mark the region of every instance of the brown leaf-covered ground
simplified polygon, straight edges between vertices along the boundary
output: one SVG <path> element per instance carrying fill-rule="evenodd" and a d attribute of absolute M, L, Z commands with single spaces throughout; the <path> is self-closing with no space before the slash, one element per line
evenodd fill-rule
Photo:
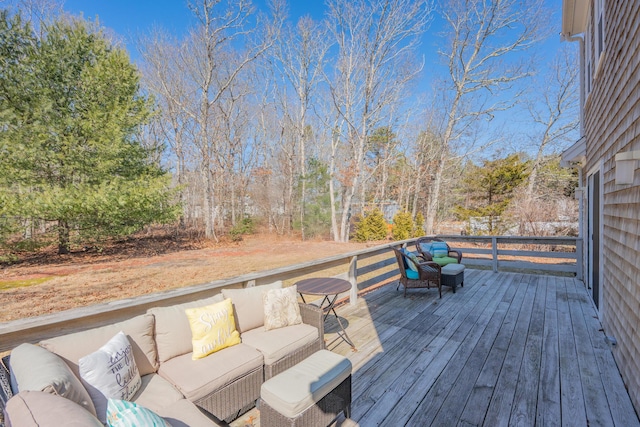
<path fill-rule="evenodd" d="M 22 255 L 16 263 L 0 265 L 0 322 L 46 314 L 83 306 L 141 295 L 279 267 L 361 249 L 372 245 L 359 243 L 339 243 L 328 241 L 302 241 L 298 239 L 269 236 L 250 236 L 239 242 L 216 243 L 166 236 L 148 235 L 110 245 L 99 251 L 91 249 L 62 256 L 55 253 L 54 249 L 46 250 L 34 255 Z"/>

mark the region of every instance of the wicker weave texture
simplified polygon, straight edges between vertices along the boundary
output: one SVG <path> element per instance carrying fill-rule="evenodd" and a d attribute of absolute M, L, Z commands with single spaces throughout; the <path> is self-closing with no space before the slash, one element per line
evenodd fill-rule
<path fill-rule="evenodd" d="M 319 336 L 322 337 L 324 336 L 324 317 L 323 310 L 316 306 L 308 304 L 299 303 L 301 317 L 303 322 L 304 323 L 317 328 L 319 331 Z"/>
<path fill-rule="evenodd" d="M 260 419 L 260 423 L 261 427 L 282 427 L 286 426 L 297 427 L 324 427 L 330 425 L 343 411 L 346 418 L 350 418 L 351 406 L 351 374 L 345 380 L 314 405 L 308 408 L 302 413 L 295 418 L 289 418 L 281 414 L 262 400 L 259 401 Z"/>
<path fill-rule="evenodd" d="M 426 288 L 437 287 L 439 291 L 440 299 L 442 296 L 441 267 L 435 263 L 431 262 L 423 262 L 418 265 L 418 269 L 419 279 L 408 279 L 406 271 L 407 267 L 405 263 L 404 255 L 397 248 L 392 248 L 396 256 L 397 262 L 399 267 L 400 275 L 398 288 L 401 283 L 404 287 L 404 297 L 406 297 L 406 290 L 412 288 Z"/>
<path fill-rule="evenodd" d="M 321 336 L 311 343 L 289 354 L 270 365 L 265 365 L 264 369 L 265 377 L 265 381 L 282 372 L 292 367 L 318 351 L 324 349 L 324 337 Z"/>
<path fill-rule="evenodd" d="M 228 421 L 234 419 L 243 408 L 257 400 L 260 394 L 260 388 L 263 382 L 263 369 L 260 367 L 218 390 L 194 402 L 199 407 L 212 414 L 219 419 Z"/>
<path fill-rule="evenodd" d="M 6 356 L 0 360 L 0 427 L 4 427 L 4 409 L 8 400 L 13 396 L 13 391 L 12 391 L 10 382 L 9 363 L 10 356 Z"/>

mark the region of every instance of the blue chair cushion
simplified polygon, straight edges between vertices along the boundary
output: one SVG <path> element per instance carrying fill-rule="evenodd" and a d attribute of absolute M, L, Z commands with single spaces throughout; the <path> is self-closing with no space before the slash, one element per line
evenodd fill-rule
<path fill-rule="evenodd" d="M 419 279 L 419 273 L 416 271 L 411 270 L 407 270 L 406 273 L 408 279 L 417 280 Z"/>

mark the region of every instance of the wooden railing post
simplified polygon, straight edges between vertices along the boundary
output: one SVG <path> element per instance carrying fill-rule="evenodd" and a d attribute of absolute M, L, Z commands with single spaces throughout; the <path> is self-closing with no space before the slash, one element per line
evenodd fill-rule
<path fill-rule="evenodd" d="M 348 279 L 351 284 L 350 299 L 350 304 L 353 306 L 357 304 L 357 295 L 358 291 L 357 280 L 357 256 L 353 256 L 350 260 L 349 268 L 348 273 Z"/>
<path fill-rule="evenodd" d="M 579 237 L 576 241 L 576 278 L 579 280 L 584 281 L 583 266 L 583 251 L 584 249 L 583 244 L 583 240 Z"/>
<path fill-rule="evenodd" d="M 497 242 L 497 238 L 496 236 L 492 236 L 491 240 L 492 244 L 492 264 L 493 272 L 496 273 L 498 272 L 498 253 Z"/>

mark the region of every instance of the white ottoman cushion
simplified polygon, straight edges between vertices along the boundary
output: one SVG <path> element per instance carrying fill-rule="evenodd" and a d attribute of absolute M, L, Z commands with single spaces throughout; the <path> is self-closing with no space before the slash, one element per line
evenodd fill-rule
<path fill-rule="evenodd" d="M 327 350 L 320 350 L 301 362 L 263 383 L 261 387 L 261 398 L 272 408 L 288 418 L 294 418 L 319 401 L 346 379 L 351 373 L 352 367 L 351 363 L 347 358 Z"/>

